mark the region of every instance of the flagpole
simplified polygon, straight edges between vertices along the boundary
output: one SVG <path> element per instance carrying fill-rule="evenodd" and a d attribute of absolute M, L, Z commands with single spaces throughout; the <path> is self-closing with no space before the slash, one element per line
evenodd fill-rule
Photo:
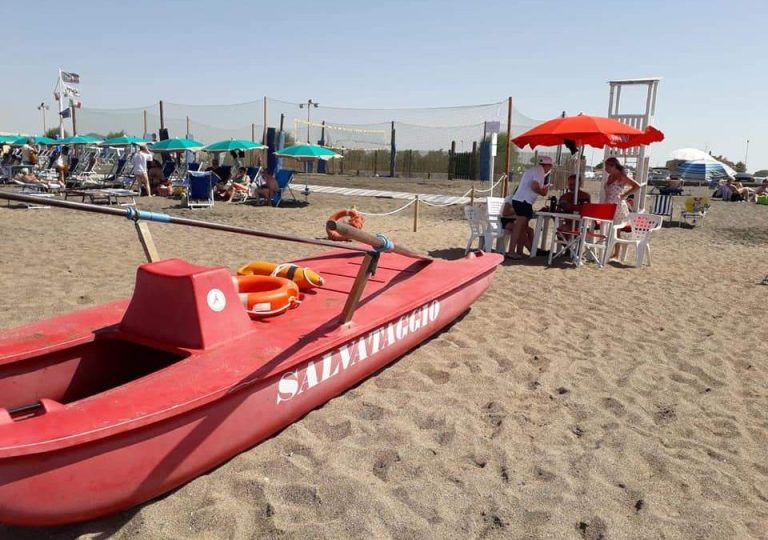
<path fill-rule="evenodd" d="M 64 126 L 62 112 L 63 114 L 63 98 L 64 96 L 62 78 L 62 71 L 59 67 L 58 74 L 58 90 L 59 112 L 59 137 L 63 139 L 64 137 Z"/>

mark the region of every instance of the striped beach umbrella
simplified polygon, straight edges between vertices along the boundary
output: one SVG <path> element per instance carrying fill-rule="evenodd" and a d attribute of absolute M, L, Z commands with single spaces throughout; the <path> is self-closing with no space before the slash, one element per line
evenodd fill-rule
<path fill-rule="evenodd" d="M 733 178 L 736 173 L 731 167 L 713 158 L 707 159 L 698 159 L 681 163 L 677 168 L 682 179 L 690 181 L 710 182 L 717 179 L 729 177 Z"/>

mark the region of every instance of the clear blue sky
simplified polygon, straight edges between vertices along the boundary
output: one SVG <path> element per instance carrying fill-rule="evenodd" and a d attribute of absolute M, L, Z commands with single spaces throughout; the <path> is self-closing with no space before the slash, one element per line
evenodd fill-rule
<path fill-rule="evenodd" d="M 656 125 L 666 133 L 667 141 L 652 148 L 652 164 L 663 163 L 671 150 L 681 147 L 708 148 L 735 161 L 744 159 L 749 138 L 749 171 L 768 167 L 767 103 L 768 73 L 764 31 L 768 8 L 766 0 L 645 0 L 560 2 L 545 0 L 468 2 L 423 0 L 375 2 L 345 1 L 238 2 L 227 0 L 16 2 L 4 0 L 0 5 L 5 45 L 0 61 L 4 84 L 0 85 L 0 131 L 39 132 L 41 116 L 35 108 L 42 100 L 54 107 L 52 92 L 58 66 L 79 73 L 85 107 L 116 108 L 147 105 L 162 99 L 175 103 L 218 104 L 252 101 L 264 95 L 297 103 L 310 97 L 327 105 L 370 108 L 429 107 L 495 102 L 512 95 L 522 113 L 545 120 L 563 111 L 606 115 L 609 79 L 661 76 Z"/>

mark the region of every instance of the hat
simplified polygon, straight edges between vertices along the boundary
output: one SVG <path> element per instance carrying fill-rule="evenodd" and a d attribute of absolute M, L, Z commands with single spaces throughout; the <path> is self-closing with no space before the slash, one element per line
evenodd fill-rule
<path fill-rule="evenodd" d="M 551 157 L 547 156 L 540 156 L 537 162 L 541 165 L 553 165 L 553 160 Z"/>

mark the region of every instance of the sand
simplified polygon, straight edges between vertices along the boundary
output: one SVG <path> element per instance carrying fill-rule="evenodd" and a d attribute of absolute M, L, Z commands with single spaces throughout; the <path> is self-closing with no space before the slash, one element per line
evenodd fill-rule
<path fill-rule="evenodd" d="M 0 526 L 0 538 L 149 538 L 234 539 L 267 538 L 768 538 L 768 339 L 765 310 L 768 286 L 759 285 L 768 272 L 768 206 L 715 202 L 704 224 L 693 229 L 666 227 L 653 239 L 653 266 L 640 269 L 617 264 L 601 270 L 592 265 L 576 270 L 565 265 L 548 268 L 539 260 L 506 263 L 498 268 L 494 285 L 460 321 L 387 369 L 310 414 L 267 441 L 163 497 L 117 515 L 74 526 L 51 529 L 19 529 Z M 142 253 L 131 224 L 121 219 L 53 209 L 10 209 L 1 204 L 0 328 L 7 328 L 129 295 Z M 210 210 L 182 210 L 170 199 L 141 200 L 141 207 L 202 219 L 322 237 L 324 220 L 336 209 L 355 203 L 367 212 L 387 212 L 403 201 L 312 195 L 308 206 L 273 208 L 218 204 Z M 233 268 L 251 259 L 289 259 L 315 252 L 315 248 L 153 223 L 152 230 L 161 255 Z M 422 207 L 418 233 L 412 233 L 412 213 L 367 218 L 366 230 L 388 232 L 411 247 L 449 258 L 461 257 L 469 232 L 460 207 L 441 209 Z M 334 177 L 312 182 L 459 195 L 468 183 Z"/>

